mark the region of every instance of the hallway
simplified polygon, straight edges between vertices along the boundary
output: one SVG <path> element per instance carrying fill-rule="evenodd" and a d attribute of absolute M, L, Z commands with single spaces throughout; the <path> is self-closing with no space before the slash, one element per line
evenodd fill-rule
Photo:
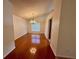
<path fill-rule="evenodd" d="M 65 59 L 63 58 L 72 59 L 76 59 L 76 19 L 75 14 L 76 16 L 75 10 L 76 12 L 76 7 L 75 0 L 3 0 L 3 18 L 3 58 L 6 59 Z"/>
<path fill-rule="evenodd" d="M 15 41 L 15 44 L 16 48 L 4 59 L 55 59 L 55 57 L 50 47 L 49 43 L 44 34 L 27 34 L 19 38 Z"/>

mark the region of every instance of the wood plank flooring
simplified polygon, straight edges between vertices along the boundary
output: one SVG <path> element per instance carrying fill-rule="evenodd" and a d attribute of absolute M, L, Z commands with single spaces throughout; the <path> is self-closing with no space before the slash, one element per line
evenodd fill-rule
<path fill-rule="evenodd" d="M 55 57 L 51 49 L 48 41 L 44 35 L 45 34 L 27 34 L 19 38 L 15 41 L 15 45 L 16 47 L 9 55 L 4 58 L 5 59 L 55 59 Z"/>

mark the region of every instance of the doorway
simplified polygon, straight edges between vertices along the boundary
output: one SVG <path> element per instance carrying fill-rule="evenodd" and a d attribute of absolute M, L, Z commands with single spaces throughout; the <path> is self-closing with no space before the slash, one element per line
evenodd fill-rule
<path fill-rule="evenodd" d="M 51 39 L 51 35 L 52 23 L 52 17 L 49 21 L 49 22 L 48 26 L 49 24 L 48 35 L 48 39 Z"/>

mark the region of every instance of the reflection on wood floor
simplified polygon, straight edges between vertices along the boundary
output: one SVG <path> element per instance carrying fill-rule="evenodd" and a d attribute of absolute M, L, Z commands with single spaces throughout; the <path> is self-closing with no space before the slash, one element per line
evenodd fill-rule
<path fill-rule="evenodd" d="M 19 38 L 15 41 L 15 44 L 16 48 L 7 56 L 5 56 L 7 57 L 3 59 L 55 59 L 55 57 L 51 49 L 48 41 L 44 35 L 45 34 L 27 34 Z"/>

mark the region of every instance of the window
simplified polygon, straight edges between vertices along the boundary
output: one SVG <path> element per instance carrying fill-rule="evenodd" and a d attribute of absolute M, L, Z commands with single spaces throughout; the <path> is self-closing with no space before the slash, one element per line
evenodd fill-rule
<path fill-rule="evenodd" d="M 40 30 L 40 23 L 35 23 L 33 24 L 32 25 L 32 31 L 35 32 L 39 32 Z"/>

